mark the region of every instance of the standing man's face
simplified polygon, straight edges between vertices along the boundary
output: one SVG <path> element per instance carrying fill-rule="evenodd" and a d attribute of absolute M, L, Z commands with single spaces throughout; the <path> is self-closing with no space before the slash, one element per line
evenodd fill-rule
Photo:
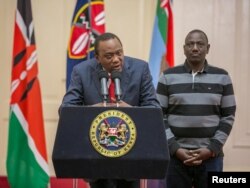
<path fill-rule="evenodd" d="M 206 38 L 203 33 L 197 32 L 193 32 L 195 33 L 190 33 L 186 38 L 185 43 L 183 47 L 184 49 L 184 53 L 188 61 L 188 62 L 197 64 L 199 63 L 203 63 L 205 60 L 206 54 L 208 54 L 210 46 Z"/>
<path fill-rule="evenodd" d="M 124 62 L 124 57 L 123 48 L 120 42 L 116 38 L 112 38 L 112 39 L 101 41 L 100 42 L 98 46 L 98 53 L 96 56 L 96 58 L 101 65 L 103 66 L 106 71 L 111 72 L 114 70 L 118 71 L 122 71 L 123 66 Z"/>

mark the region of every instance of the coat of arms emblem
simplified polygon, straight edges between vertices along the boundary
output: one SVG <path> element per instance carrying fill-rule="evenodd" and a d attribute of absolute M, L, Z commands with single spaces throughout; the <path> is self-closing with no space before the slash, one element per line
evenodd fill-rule
<path fill-rule="evenodd" d="M 136 140 L 136 128 L 134 123 L 132 119 L 128 115 L 123 112 L 116 110 L 107 110 L 98 115 L 93 121 L 90 128 L 90 140 L 92 144 L 96 151 L 105 156 L 110 157 L 119 157 L 124 155 L 130 151 L 134 144 Z"/>

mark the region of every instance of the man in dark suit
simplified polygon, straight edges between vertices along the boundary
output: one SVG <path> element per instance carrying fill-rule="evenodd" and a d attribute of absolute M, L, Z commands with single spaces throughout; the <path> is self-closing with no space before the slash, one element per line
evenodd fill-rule
<path fill-rule="evenodd" d="M 98 75 L 101 70 L 106 70 L 109 74 L 113 71 L 121 72 L 121 88 L 122 92 L 121 99 L 118 103 L 122 107 L 142 106 L 160 107 L 158 101 L 157 101 L 154 87 L 152 83 L 152 79 L 148 65 L 145 61 L 130 57 L 125 57 L 124 54 L 122 44 L 119 38 L 115 35 L 111 33 L 104 33 L 97 38 L 95 42 L 95 58 L 81 63 L 75 66 L 72 73 L 69 87 L 63 99 L 62 106 L 82 105 L 103 106 L 103 97 L 101 91 L 101 86 Z M 140 188 L 139 180 L 115 180 L 99 179 L 97 180 L 90 181 L 91 188 Z"/>

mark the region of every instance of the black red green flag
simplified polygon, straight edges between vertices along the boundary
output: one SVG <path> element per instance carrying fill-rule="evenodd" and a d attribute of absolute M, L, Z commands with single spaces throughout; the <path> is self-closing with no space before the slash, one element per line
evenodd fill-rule
<path fill-rule="evenodd" d="M 34 29 L 31 6 L 30 0 L 18 0 L 15 15 L 14 40 L 12 65 L 11 88 L 10 113 L 9 120 L 9 127 L 8 148 L 6 165 L 7 169 L 7 174 L 9 183 L 12 188 L 43 188 L 47 187 L 49 180 L 49 174 L 46 149 L 41 96 L 38 75 L 38 62 L 35 41 Z"/>

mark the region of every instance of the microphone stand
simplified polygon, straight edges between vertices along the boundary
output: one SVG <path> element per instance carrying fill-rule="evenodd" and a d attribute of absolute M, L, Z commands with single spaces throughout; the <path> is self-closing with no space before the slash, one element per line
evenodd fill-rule
<path fill-rule="evenodd" d="M 107 72 L 103 70 L 101 70 L 100 72 L 99 70 L 98 76 L 101 83 L 101 93 L 103 97 L 103 106 L 106 107 L 107 105 L 108 96 L 107 81 L 108 77 L 109 77 Z"/>
<path fill-rule="evenodd" d="M 107 100 L 103 100 L 103 106 L 106 107 L 107 107 Z"/>
<path fill-rule="evenodd" d="M 103 96 L 103 106 L 106 107 L 107 107 L 108 99 L 108 93 L 104 93 Z"/>
<path fill-rule="evenodd" d="M 116 106 L 118 107 L 120 106 L 119 102 L 121 101 L 121 97 L 122 93 L 120 84 L 121 78 L 121 72 L 116 71 L 112 71 L 111 73 L 111 77 L 115 84 L 115 90 L 116 102 Z"/>
<path fill-rule="evenodd" d="M 120 107 L 121 96 L 120 95 L 116 95 L 116 107 Z"/>

